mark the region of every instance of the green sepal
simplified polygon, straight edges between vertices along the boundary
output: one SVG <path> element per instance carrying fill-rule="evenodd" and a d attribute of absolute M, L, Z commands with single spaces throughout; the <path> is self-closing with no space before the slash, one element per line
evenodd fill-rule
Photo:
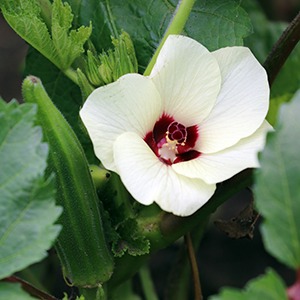
<path fill-rule="evenodd" d="M 26 102 L 38 103 L 38 123 L 42 126 L 46 141 L 48 142 L 50 149 L 50 159 L 49 164 L 51 171 L 55 171 L 57 182 L 57 203 L 62 206 L 64 210 L 58 222 L 64 226 L 56 243 L 56 248 L 63 267 L 64 276 L 68 278 L 72 285 L 83 287 L 95 287 L 108 280 L 112 273 L 114 265 L 111 254 L 107 247 L 101 220 L 101 215 L 97 203 L 98 200 L 92 180 L 87 162 L 82 148 L 74 132 L 61 114 L 56 108 L 51 101 L 39 79 L 30 75 L 24 80 L 22 89 L 24 98 Z"/>
<path fill-rule="evenodd" d="M 122 257 L 126 252 L 132 256 L 139 256 L 151 253 L 150 252 L 150 242 L 145 236 L 141 235 L 138 229 L 138 224 L 134 218 L 128 218 L 116 226 L 116 230 L 118 234 L 118 238 L 113 242 L 112 247 L 113 254 L 117 257 Z"/>

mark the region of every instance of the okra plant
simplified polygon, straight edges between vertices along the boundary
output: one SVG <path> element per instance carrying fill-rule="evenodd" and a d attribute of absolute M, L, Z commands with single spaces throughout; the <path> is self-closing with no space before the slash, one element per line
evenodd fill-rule
<path fill-rule="evenodd" d="M 84 1 L 66 0 L 1 0 L 0 9 L 8 24 L 29 46 L 25 62 L 22 92 L 24 103 L 0 101 L 0 299 L 78 299 L 82 300 L 105 299 L 162 299 L 163 295 L 157 293 L 148 268 L 148 261 L 155 253 L 176 243 L 188 249 L 180 265 L 173 270 L 165 292 L 165 299 L 202 299 L 207 293 L 201 285 L 201 270 L 197 265 L 197 248 L 216 211 L 222 210 L 222 204 L 247 188 L 253 199 L 236 217 L 228 221 L 220 220 L 214 223 L 231 238 L 253 238 L 255 226 L 259 228 L 266 251 L 295 274 L 294 283 L 286 282 L 282 275 L 271 268 L 252 280 L 242 290 L 232 287 L 220 287 L 219 294 L 209 296 L 209 300 L 259 299 L 300 300 L 300 126 L 297 118 L 300 107 L 300 49 L 298 43 L 300 36 L 300 15 L 295 8 L 294 18 L 289 24 L 270 21 L 256 2 L 228 0 L 136 1 L 100 0 Z M 51 268 L 59 271 L 46 273 L 46 282 L 36 274 L 33 283 L 28 275 L 31 265 L 39 262 L 41 273 Z M 57 275 L 64 281 L 64 294 L 58 295 L 51 283 Z M 137 283 L 135 274 L 139 274 L 140 289 L 133 288 Z"/>

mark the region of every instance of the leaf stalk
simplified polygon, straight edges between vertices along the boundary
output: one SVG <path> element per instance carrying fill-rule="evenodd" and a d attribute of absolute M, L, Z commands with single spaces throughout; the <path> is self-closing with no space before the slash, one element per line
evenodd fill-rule
<path fill-rule="evenodd" d="M 182 32 L 191 12 L 195 2 L 195 0 L 180 0 L 175 11 L 172 19 L 159 45 L 155 52 L 144 73 L 145 76 L 148 76 L 151 72 L 155 63 L 159 53 L 168 36 L 172 34 L 179 34 Z"/>

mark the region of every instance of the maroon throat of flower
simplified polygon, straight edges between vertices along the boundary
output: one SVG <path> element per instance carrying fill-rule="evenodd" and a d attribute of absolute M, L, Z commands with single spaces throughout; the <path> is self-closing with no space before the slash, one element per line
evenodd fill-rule
<path fill-rule="evenodd" d="M 177 163 L 191 160 L 200 156 L 202 154 L 198 151 L 193 149 L 199 136 L 198 131 L 198 127 L 197 125 L 186 127 L 182 124 L 175 121 L 173 117 L 163 114 L 159 120 L 155 124 L 152 131 L 149 132 L 145 135 L 144 140 L 149 146 L 158 158 L 167 165 L 171 165 Z"/>

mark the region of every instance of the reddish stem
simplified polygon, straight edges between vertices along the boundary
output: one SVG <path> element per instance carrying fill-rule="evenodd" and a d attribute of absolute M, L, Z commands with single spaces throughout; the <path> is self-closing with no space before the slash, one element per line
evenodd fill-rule
<path fill-rule="evenodd" d="M 300 11 L 293 20 L 288 26 L 274 46 L 272 50 L 264 63 L 264 66 L 268 74 L 269 83 L 271 87 L 280 70 L 292 51 L 295 47 L 299 41 L 300 37 Z"/>
<path fill-rule="evenodd" d="M 3 281 L 14 283 L 20 283 L 23 289 L 24 290 L 28 293 L 33 296 L 38 297 L 38 299 L 49 300 L 60 300 L 56 298 L 36 288 L 26 281 L 18 277 L 14 276 L 9 276 L 11 277 L 4 278 Z"/>

